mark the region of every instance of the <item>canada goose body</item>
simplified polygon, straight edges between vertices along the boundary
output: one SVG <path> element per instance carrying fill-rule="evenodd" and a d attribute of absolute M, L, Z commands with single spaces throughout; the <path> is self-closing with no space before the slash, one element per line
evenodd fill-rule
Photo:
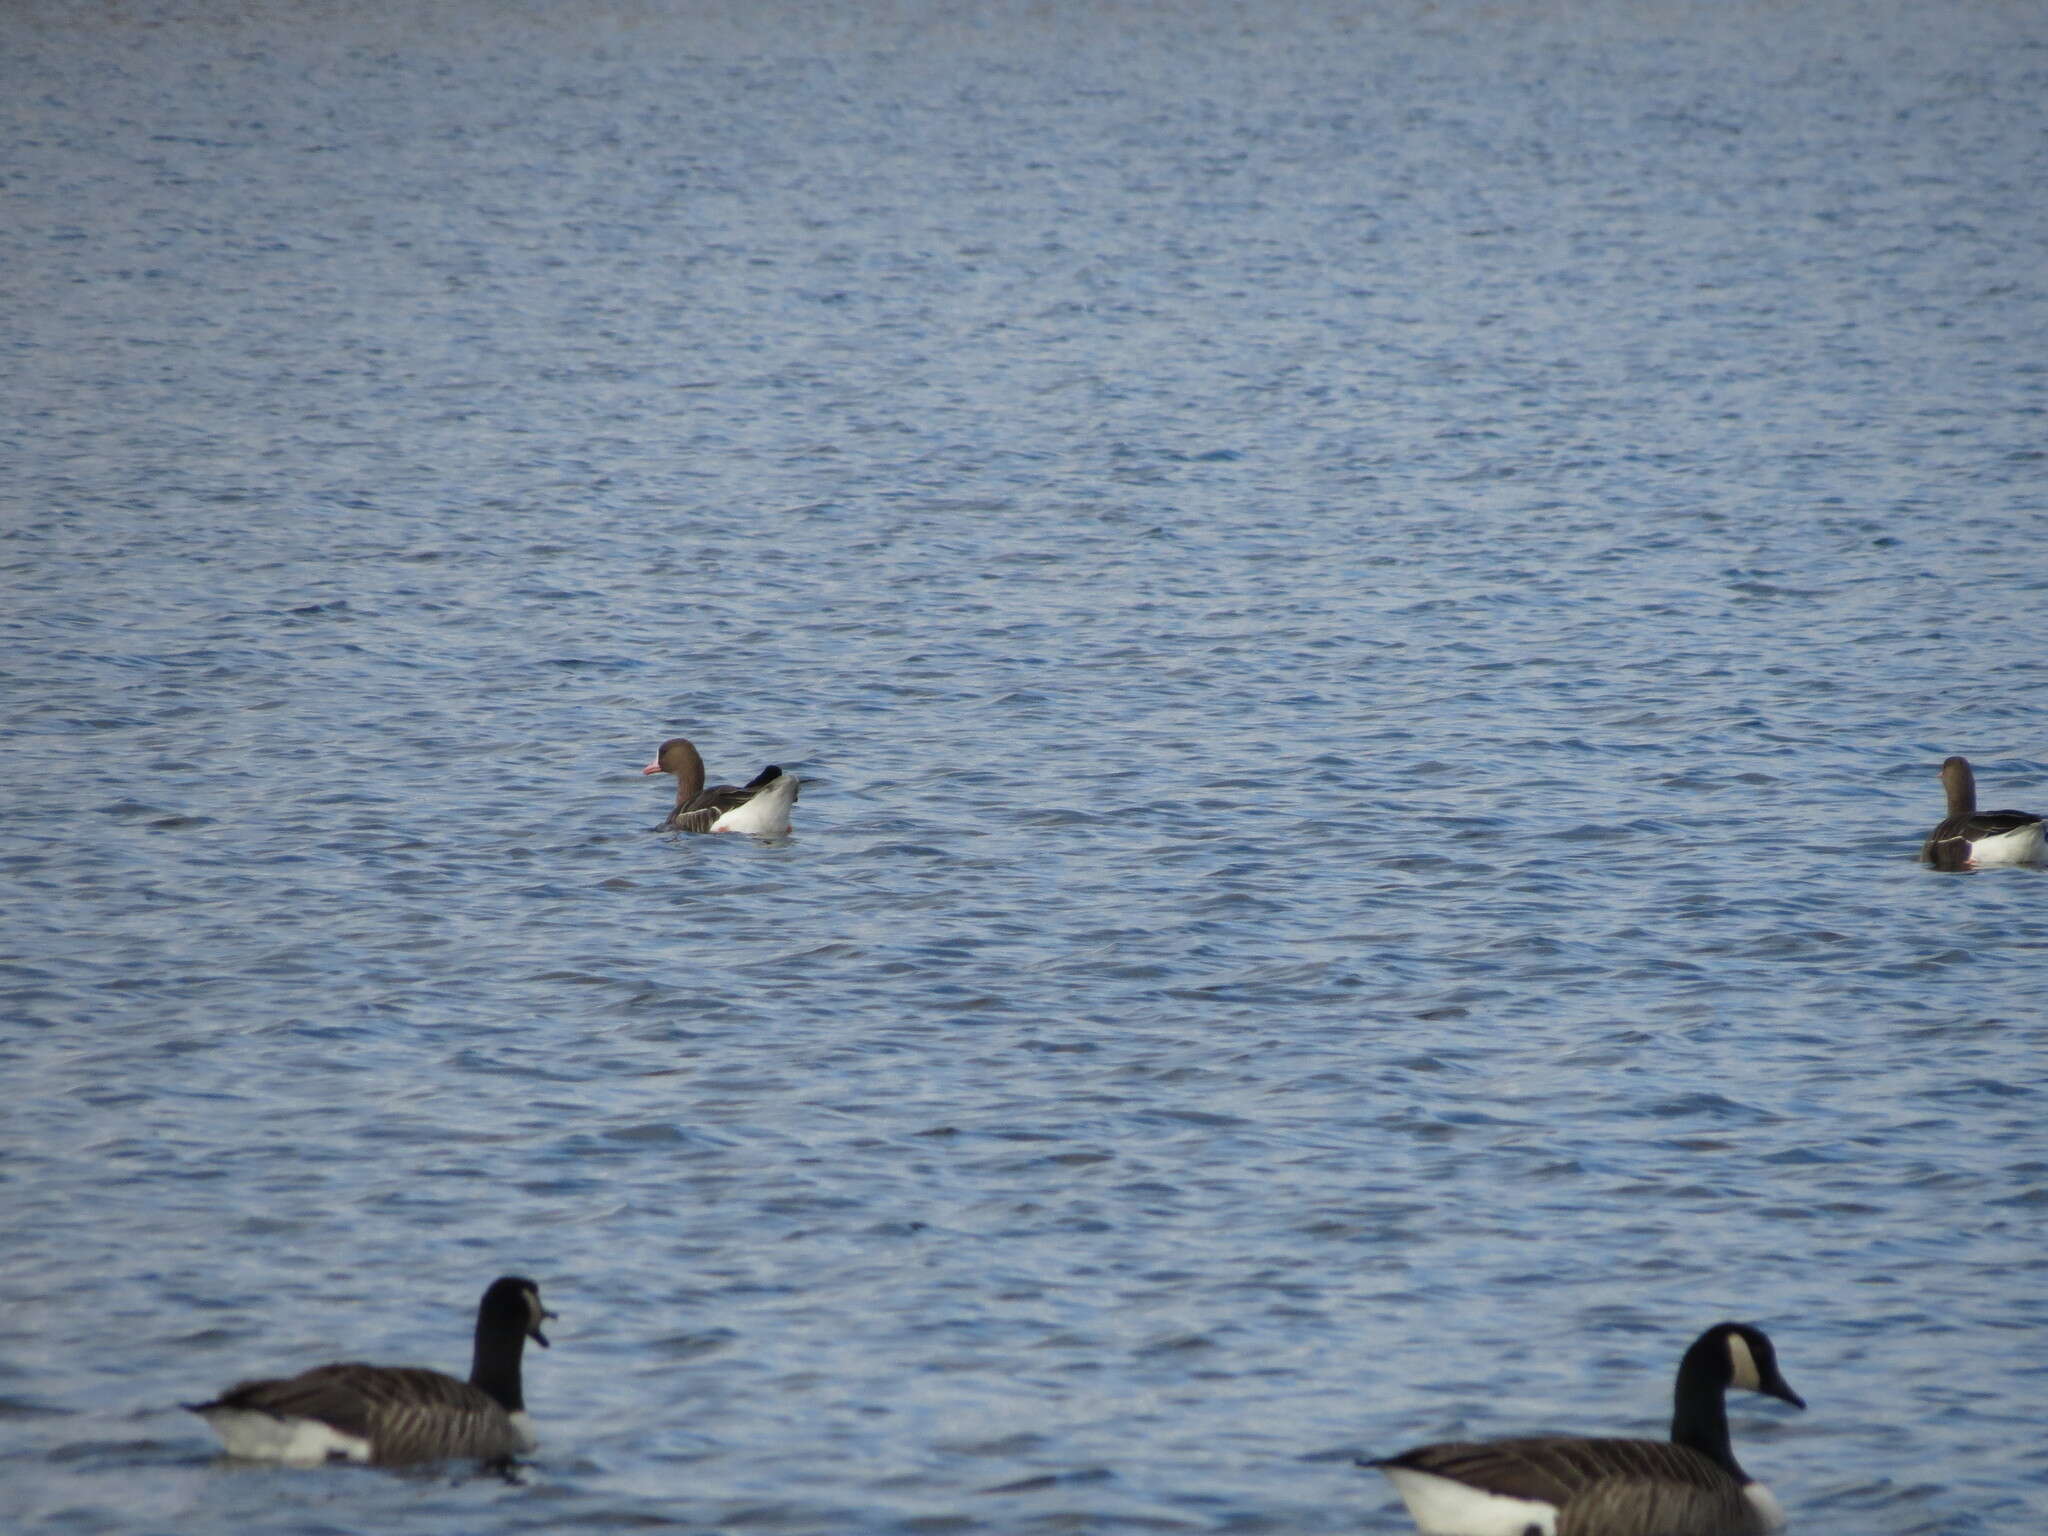
<path fill-rule="evenodd" d="M 2032 864 L 2042 861 L 2044 846 L 2043 817 L 2010 810 L 1978 812 L 1973 770 L 1966 758 L 1951 755 L 1940 770 L 1948 805 L 1948 816 L 1930 833 L 1922 849 L 1923 860 L 1940 870 L 1954 871 L 1997 865 Z"/>
<path fill-rule="evenodd" d="M 772 763 L 744 786 L 718 785 L 706 788 L 702 758 L 688 738 L 672 738 L 661 745 L 655 760 L 642 770 L 643 776 L 667 772 L 679 780 L 675 806 L 660 830 L 698 833 L 725 832 L 779 836 L 790 832 L 790 808 L 798 798 L 799 780 Z"/>
<path fill-rule="evenodd" d="M 289 1378 L 243 1381 L 211 1402 L 187 1405 L 209 1423 L 231 1456 L 306 1464 L 337 1460 L 388 1464 L 448 1459 L 495 1459 L 529 1453 L 537 1443 L 524 1405 L 521 1363 L 526 1338 L 548 1346 L 540 1324 L 555 1315 L 542 1307 L 536 1285 L 523 1277 L 505 1276 L 492 1283 L 479 1304 L 471 1376 L 465 1382 L 431 1369 L 343 1363 L 320 1366 Z"/>
<path fill-rule="evenodd" d="M 1372 1463 L 1392 1481 L 1424 1536 L 1766 1536 L 1784 1525 L 1783 1510 L 1768 1490 L 1745 1475 L 1731 1451 L 1723 1395 L 1730 1386 L 1772 1395 L 1803 1408 L 1777 1367 L 1773 1346 L 1760 1329 L 1724 1322 L 1704 1332 L 1687 1351 L 1678 1370 L 1670 1441 L 1551 1436 L 1424 1445 Z"/>

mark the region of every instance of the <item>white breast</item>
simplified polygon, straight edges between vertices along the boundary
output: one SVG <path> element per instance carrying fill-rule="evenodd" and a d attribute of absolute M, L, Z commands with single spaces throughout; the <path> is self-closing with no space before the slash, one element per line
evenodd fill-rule
<path fill-rule="evenodd" d="M 1744 1485 L 1744 1492 L 1750 1501 L 1757 1509 L 1767 1532 L 1776 1532 L 1783 1529 L 1787 1522 L 1785 1511 L 1770 1490 L 1760 1483 L 1752 1481 Z"/>

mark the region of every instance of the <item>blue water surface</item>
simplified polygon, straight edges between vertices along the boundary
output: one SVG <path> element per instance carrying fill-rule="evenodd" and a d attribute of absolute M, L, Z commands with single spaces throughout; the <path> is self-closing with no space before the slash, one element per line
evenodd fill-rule
<path fill-rule="evenodd" d="M 1358 1454 L 1540 1428 L 1661 1435 L 1683 1345 L 1723 1316 L 1766 1326 L 1807 1413 L 1737 1397 L 1735 1442 L 1808 1536 L 2020 1533 L 2048 1525 L 2046 886 L 2028 869 L 1939 876 L 1915 863 L 1949 752 L 1975 760 L 1989 805 L 2048 810 L 2041 533 L 2048 508 L 2048 25 L 2010 4 L 1300 4 L 362 4 L 20 3 L 0 52 L 6 367 L 0 370 L 0 869 L 0 1480 L 9 1531 L 421 1536 L 612 1530 L 867 1536 L 1406 1531 L 1407 1516 Z M 522 1480 L 232 1465 L 180 1402 L 336 1358 L 465 1367 L 475 1297 L 500 1272 L 530 1273 L 561 1317 L 527 1375 L 543 1446 Z M 733 783 L 776 761 L 805 781 L 789 840 L 660 837 L 668 784 L 637 771 L 675 733 Z"/>

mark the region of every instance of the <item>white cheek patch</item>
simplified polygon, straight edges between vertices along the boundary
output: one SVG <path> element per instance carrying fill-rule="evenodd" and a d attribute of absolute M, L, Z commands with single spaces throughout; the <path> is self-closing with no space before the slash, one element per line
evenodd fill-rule
<path fill-rule="evenodd" d="M 1731 1385 L 1753 1392 L 1760 1392 L 1762 1388 L 1760 1374 L 1752 1352 L 1745 1338 L 1739 1333 L 1730 1333 L 1727 1337 L 1731 1368 Z"/>

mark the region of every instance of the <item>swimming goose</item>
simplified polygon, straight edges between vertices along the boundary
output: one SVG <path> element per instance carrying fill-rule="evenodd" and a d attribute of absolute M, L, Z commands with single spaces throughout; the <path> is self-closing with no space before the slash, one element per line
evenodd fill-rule
<path fill-rule="evenodd" d="M 241 1382 L 212 1402 L 185 1405 L 208 1421 L 231 1456 L 306 1464 L 338 1459 L 386 1464 L 451 1459 L 497 1459 L 530 1452 L 537 1443 L 524 1407 L 520 1366 L 526 1338 L 548 1347 L 540 1324 L 556 1315 L 544 1309 L 533 1281 L 510 1275 L 494 1281 L 481 1298 L 476 1322 L 472 1371 L 467 1383 L 430 1369 L 339 1363 L 314 1368 L 291 1378 Z"/>
<path fill-rule="evenodd" d="M 655 761 L 642 770 L 644 776 L 660 773 L 674 774 L 679 781 L 675 807 L 660 829 L 687 832 L 736 832 L 760 835 L 784 835 L 790 832 L 789 808 L 798 798 L 799 780 L 772 763 L 746 785 L 704 787 L 705 769 L 699 753 L 687 738 L 673 738 L 661 744 Z"/>
<path fill-rule="evenodd" d="M 2009 810 L 1977 812 L 1973 770 L 1966 758 L 1953 755 L 1944 761 L 1940 775 L 1947 795 L 1948 815 L 1926 839 L 1921 857 L 1939 870 L 1951 871 L 1994 865 L 2039 863 L 2043 853 L 2043 817 Z"/>
<path fill-rule="evenodd" d="M 1784 1513 L 1769 1491 L 1746 1475 L 1733 1456 L 1722 1394 L 1731 1386 L 1775 1396 L 1799 1408 L 1806 1405 L 1781 1376 L 1770 1339 L 1754 1326 L 1723 1322 L 1707 1330 L 1687 1349 L 1677 1371 L 1670 1441 L 1581 1437 L 1533 1437 L 1482 1442 L 1429 1444 L 1369 1463 L 1389 1476 L 1424 1536 L 1763 1536 L 1784 1526 Z"/>

